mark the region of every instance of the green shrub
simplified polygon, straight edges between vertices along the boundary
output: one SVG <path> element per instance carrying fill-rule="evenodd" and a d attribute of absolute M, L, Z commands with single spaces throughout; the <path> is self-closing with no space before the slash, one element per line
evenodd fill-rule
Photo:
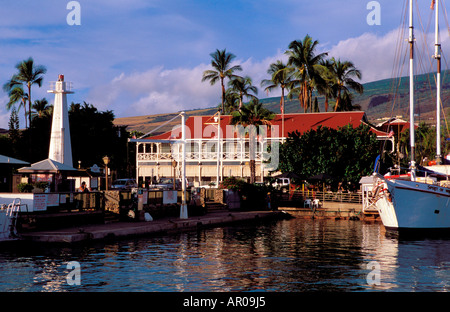
<path fill-rule="evenodd" d="M 31 193 L 31 192 L 34 188 L 33 184 L 27 183 L 20 183 L 18 186 L 18 191 L 21 193 Z"/>
<path fill-rule="evenodd" d="M 35 184 L 34 182 L 34 187 L 37 188 L 44 190 L 48 187 L 49 183 L 47 182 L 36 182 Z"/>
<path fill-rule="evenodd" d="M 235 190 L 240 191 L 247 183 L 242 179 L 241 179 L 234 177 L 227 177 L 225 178 L 224 178 L 223 182 L 220 183 L 219 188 L 220 189 L 224 189 Z"/>

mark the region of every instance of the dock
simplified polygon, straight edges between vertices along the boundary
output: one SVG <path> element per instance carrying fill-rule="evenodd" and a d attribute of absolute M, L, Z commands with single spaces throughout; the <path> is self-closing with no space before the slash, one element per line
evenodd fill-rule
<path fill-rule="evenodd" d="M 264 220 L 276 220 L 288 218 L 290 217 L 288 213 L 281 211 L 218 211 L 199 216 L 191 217 L 187 219 L 173 218 L 165 218 L 152 221 L 124 221 L 99 224 L 86 225 L 61 229 L 30 232 L 21 234 L 21 240 L 27 242 L 56 243 L 73 243 L 117 239 L 149 235 L 170 233 L 174 233 L 224 225 L 245 221 L 246 222 Z"/>
<path fill-rule="evenodd" d="M 375 221 L 379 220 L 378 213 L 363 213 L 361 204 L 353 203 L 344 203 L 328 202 L 324 202 L 321 206 L 317 208 L 311 207 L 279 207 L 278 209 L 286 212 L 297 218 L 304 218 L 311 219 L 309 218 L 323 219 L 358 220 Z"/>

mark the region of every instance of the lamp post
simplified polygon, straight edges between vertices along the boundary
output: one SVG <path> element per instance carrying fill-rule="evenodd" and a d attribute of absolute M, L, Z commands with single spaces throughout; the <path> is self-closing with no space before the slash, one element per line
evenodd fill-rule
<path fill-rule="evenodd" d="M 188 211 L 186 201 L 186 131 L 185 112 L 181 112 L 182 126 L 182 171 L 181 175 L 182 181 L 182 202 L 180 208 L 180 219 L 187 219 L 188 217 Z"/>
<path fill-rule="evenodd" d="M 174 158 L 172 161 L 173 173 L 173 190 L 176 190 L 176 185 L 175 181 L 176 177 L 176 172 L 177 162 Z"/>
<path fill-rule="evenodd" d="M 105 190 L 108 191 L 108 165 L 110 161 L 110 158 L 108 156 L 104 156 L 103 159 L 103 161 L 105 165 Z"/>

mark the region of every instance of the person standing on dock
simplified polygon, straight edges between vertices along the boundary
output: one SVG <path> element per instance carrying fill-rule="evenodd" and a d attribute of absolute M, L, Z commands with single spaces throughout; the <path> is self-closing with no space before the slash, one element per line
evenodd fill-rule
<path fill-rule="evenodd" d="M 271 196 L 270 192 L 268 192 L 266 197 L 266 201 L 268 210 L 272 210 L 271 207 Z"/>
<path fill-rule="evenodd" d="M 80 192 L 89 192 L 88 188 L 86 186 L 86 182 L 83 181 L 79 189 Z"/>

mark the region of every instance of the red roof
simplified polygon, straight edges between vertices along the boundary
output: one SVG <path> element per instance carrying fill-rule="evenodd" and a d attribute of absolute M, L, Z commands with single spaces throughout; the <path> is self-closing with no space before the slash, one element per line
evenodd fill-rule
<path fill-rule="evenodd" d="M 336 129 L 350 124 L 355 128 L 362 123 L 366 123 L 365 113 L 360 111 L 355 112 L 339 112 L 317 113 L 302 113 L 284 114 L 284 137 L 287 137 L 289 133 L 296 131 L 303 133 L 309 130 L 315 129 L 319 126 L 327 127 Z M 217 129 L 217 122 L 214 121 L 213 116 L 192 116 L 186 119 L 186 139 L 200 139 L 198 138 L 208 139 L 216 137 Z M 221 126 L 222 136 L 230 138 L 236 136 L 230 125 L 231 115 L 223 115 L 220 122 Z M 146 138 L 149 139 L 156 139 L 160 140 L 177 139 L 181 139 L 181 126 L 166 133 Z M 268 127 L 276 125 L 280 134 L 282 130 L 282 114 L 277 114 L 275 118 L 271 120 Z M 372 131 L 378 135 L 386 135 L 386 133 L 371 128 Z M 271 136 L 270 131 L 267 136 Z M 274 136 L 279 137 L 279 135 Z"/>

